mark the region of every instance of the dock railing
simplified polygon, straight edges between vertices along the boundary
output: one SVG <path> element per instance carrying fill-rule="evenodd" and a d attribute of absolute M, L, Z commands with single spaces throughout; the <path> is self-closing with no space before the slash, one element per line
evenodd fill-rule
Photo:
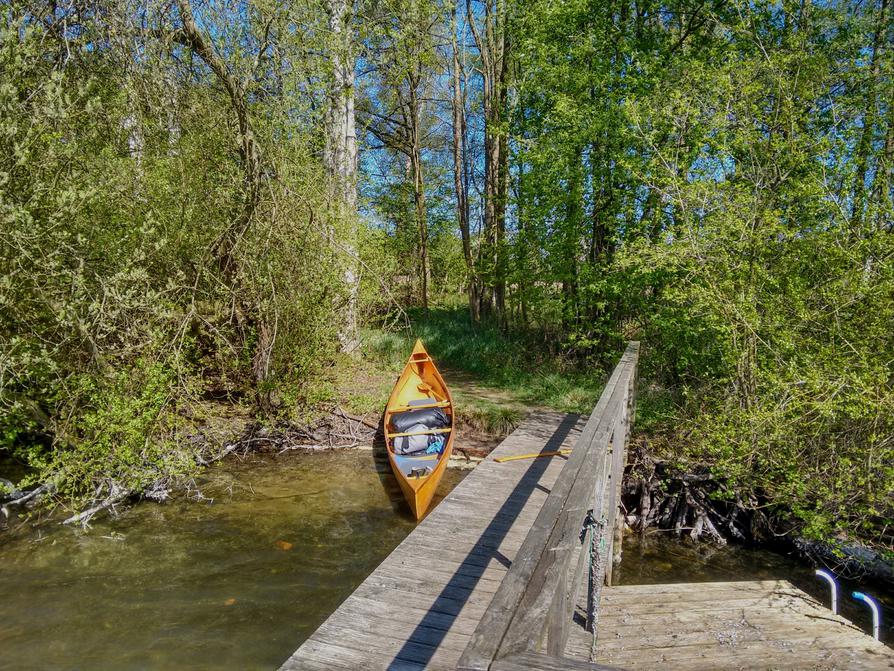
<path fill-rule="evenodd" d="M 513 669 L 602 669 L 606 667 L 562 657 L 585 575 L 587 575 L 587 629 L 595 635 L 600 591 L 604 581 L 610 584 L 615 543 L 620 543 L 619 499 L 631 426 L 635 416 L 635 396 L 639 342 L 630 342 L 608 381 L 568 460 L 466 648 L 456 668 L 466 671 L 509 671 Z"/>

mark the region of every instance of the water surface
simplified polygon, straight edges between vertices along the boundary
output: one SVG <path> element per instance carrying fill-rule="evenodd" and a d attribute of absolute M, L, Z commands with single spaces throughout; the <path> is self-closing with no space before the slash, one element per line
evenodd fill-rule
<path fill-rule="evenodd" d="M 257 455 L 213 467 L 196 485 L 206 501 L 180 499 L 164 505 L 145 503 L 126 510 L 117 519 L 96 521 L 88 532 L 50 524 L 37 536 L 23 529 L 0 537 L 0 669 L 235 669 L 276 669 L 415 526 L 387 464 L 375 461 L 371 452 L 355 451 L 273 456 Z M 462 478 L 462 472 L 448 470 L 441 484 L 442 497 Z"/>
<path fill-rule="evenodd" d="M 118 518 L 98 520 L 88 532 L 49 523 L 37 534 L 25 527 L 0 536 L 0 670 L 111 670 L 276 669 L 415 526 L 387 463 L 377 462 L 369 451 L 307 454 L 257 455 L 216 465 L 195 483 L 200 493 L 162 505 L 147 503 L 124 509 Z M 636 535 L 625 537 L 623 561 L 616 576 L 621 584 L 769 579 L 787 579 L 826 602 L 827 589 L 803 563 L 776 553 L 733 546 L 723 548 L 679 542 L 660 532 L 641 539 Z M 869 630 L 867 611 L 844 593 L 843 614 Z M 863 584 L 864 590 L 888 601 L 883 637 L 891 644 L 894 600 L 878 589 Z M 440 488 L 442 497 L 461 479 L 463 472 L 448 470 Z"/>

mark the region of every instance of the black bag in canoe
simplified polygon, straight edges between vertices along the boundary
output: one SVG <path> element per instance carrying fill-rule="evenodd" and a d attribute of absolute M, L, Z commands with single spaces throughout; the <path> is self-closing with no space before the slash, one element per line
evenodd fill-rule
<path fill-rule="evenodd" d="M 415 425 L 421 424 L 425 426 L 429 429 L 447 428 L 450 424 L 449 416 L 440 408 L 423 408 L 425 409 L 412 410 L 395 414 L 391 418 L 391 423 L 395 433 L 401 433 L 408 432 Z"/>

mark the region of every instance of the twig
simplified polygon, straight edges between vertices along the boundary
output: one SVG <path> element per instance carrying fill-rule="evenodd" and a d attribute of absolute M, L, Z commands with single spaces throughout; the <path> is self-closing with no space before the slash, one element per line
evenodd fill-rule
<path fill-rule="evenodd" d="M 86 527 L 91 518 L 98 513 L 113 506 L 131 495 L 131 490 L 123 490 L 115 493 L 101 503 L 70 517 L 61 523 L 65 525 L 76 523 L 80 523 Z M 117 486 L 113 484 L 109 488 L 117 491 Z"/>
<path fill-rule="evenodd" d="M 374 424 L 362 417 L 351 415 L 344 411 L 339 405 L 334 409 L 329 412 L 337 416 L 339 415 L 344 418 L 364 425 L 374 430 L 378 431 L 379 427 L 378 424 Z"/>
<path fill-rule="evenodd" d="M 4 507 L 25 505 L 25 504 L 32 500 L 36 500 L 45 494 L 52 494 L 55 490 L 55 485 L 52 483 L 46 483 L 41 485 L 22 496 L 9 502 L 3 503 Z"/>

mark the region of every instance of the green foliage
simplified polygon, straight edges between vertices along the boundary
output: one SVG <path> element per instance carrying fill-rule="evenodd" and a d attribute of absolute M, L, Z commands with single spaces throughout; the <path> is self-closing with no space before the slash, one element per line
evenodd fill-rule
<path fill-rule="evenodd" d="M 365 350 L 395 370 L 400 370 L 417 337 L 421 339 L 440 365 L 473 374 L 475 381 L 487 386 L 511 392 L 509 399 L 531 405 L 542 405 L 569 412 L 589 412 L 597 401 L 604 381 L 602 369 L 597 366 L 582 366 L 575 360 L 565 360 L 549 350 L 549 343 L 542 341 L 543 333 L 504 332 L 495 324 L 488 322 L 473 324 L 465 308 L 443 307 L 427 311 L 411 311 L 411 328 L 402 332 L 370 331 L 364 333 Z M 482 415 L 494 415 L 493 409 L 484 407 Z"/>
<path fill-rule="evenodd" d="M 643 340 L 640 428 L 654 436 L 669 458 L 709 464 L 718 477 L 728 479 L 745 501 L 774 508 L 786 519 L 779 532 L 794 528 L 815 537 L 850 536 L 890 546 L 894 507 L 892 378 L 894 305 L 890 148 L 894 145 L 894 74 L 887 3 L 806 5 L 793 3 L 719 4 L 701 14 L 680 3 L 611 4 L 577 1 L 526 3 L 516 14 L 517 97 L 512 122 L 518 227 L 512 241 L 513 321 L 553 333 L 570 354 L 608 362 L 628 337 Z"/>
<path fill-rule="evenodd" d="M 275 73 L 257 66 L 259 37 L 277 42 L 277 56 L 295 48 L 289 21 L 325 22 L 323 10 L 309 6 L 264 7 L 266 22 L 232 21 L 238 8 L 225 4 L 202 10 L 201 22 L 248 91 L 250 122 L 263 159 L 263 189 L 247 223 L 240 219 L 246 207 L 246 183 L 233 106 L 217 76 L 174 39 L 172 7 L 152 8 L 138 18 L 127 5 L 106 2 L 94 13 L 67 8 L 45 17 L 45 7 L 16 0 L 0 13 L 0 263 L 0 450 L 17 455 L 35 469 L 32 481 L 55 480 L 64 496 L 80 499 L 111 483 L 138 491 L 154 480 L 191 472 L 197 459 L 177 417 L 190 415 L 189 405 L 203 395 L 253 402 L 260 416 L 273 417 L 292 411 L 282 403 L 292 388 L 304 389 L 336 347 L 336 333 L 347 298 L 343 270 L 351 261 L 341 242 L 357 224 L 330 205 L 318 156 L 322 138 L 319 102 L 308 97 L 307 79 L 318 76 L 322 65 L 312 56 L 291 59 L 288 71 L 275 67 L 276 96 L 269 96 Z"/>
<path fill-rule="evenodd" d="M 894 54 L 889 3 L 736 2 L 694 6 L 686 2 L 566 0 L 500 4 L 499 30 L 512 46 L 498 86 L 509 86 L 504 109 L 483 110 L 485 55 L 463 48 L 460 105 L 469 119 L 460 173 L 470 188 L 469 261 L 459 239 L 453 173 L 452 55 L 442 49 L 451 6 L 428 2 L 356 5 L 358 134 L 369 146 L 360 163 L 363 221 L 339 204 L 320 157 L 326 154 L 325 114 L 333 78 L 328 17 L 319 3 L 216 3 L 195 8 L 197 20 L 225 67 L 216 69 L 182 43 L 178 11 L 167 3 L 136 12 L 127 2 L 104 0 L 88 11 L 13 0 L 0 13 L 0 377 L 0 450 L 14 452 L 36 469 L 34 479 L 57 478 L 65 494 L 81 498 L 111 479 L 135 487 L 191 469 L 179 418 L 202 396 L 249 402 L 260 419 L 308 421 L 310 408 L 343 395 L 338 370 L 337 335 L 351 301 L 350 270 L 359 272 L 359 316 L 368 324 L 388 327 L 365 335 L 376 362 L 397 371 L 418 336 L 441 362 L 507 394 L 508 400 L 588 412 L 625 340 L 643 340 L 640 426 L 679 460 L 705 462 L 751 504 L 774 507 L 792 528 L 819 538 L 845 534 L 890 547 L 894 525 L 894 241 Z M 470 400 L 468 422 L 503 429 L 514 421 L 511 410 Z M 458 306 L 471 288 L 486 318 L 474 324 Z M 375 407 L 378 388 L 348 404 L 358 413 Z M 419 303 L 426 276 L 433 311 L 402 311 Z M 504 146 L 507 166 L 486 163 L 485 150 Z M 457 44 L 474 43 L 466 16 L 457 28 Z M 244 146 L 248 136 L 258 145 L 257 174 Z M 482 183 L 506 174 L 510 184 Z"/>
<path fill-rule="evenodd" d="M 137 360 L 133 368 L 117 372 L 113 379 L 101 382 L 85 375 L 74 382 L 83 401 L 79 422 L 63 437 L 49 464 L 60 493 L 74 500 L 89 500 L 97 483 L 110 480 L 127 490 L 140 492 L 157 480 L 193 473 L 197 467 L 196 455 L 183 448 L 185 441 L 181 431 L 182 420 L 178 418 L 173 392 L 183 393 L 177 387 L 175 362 Z"/>

